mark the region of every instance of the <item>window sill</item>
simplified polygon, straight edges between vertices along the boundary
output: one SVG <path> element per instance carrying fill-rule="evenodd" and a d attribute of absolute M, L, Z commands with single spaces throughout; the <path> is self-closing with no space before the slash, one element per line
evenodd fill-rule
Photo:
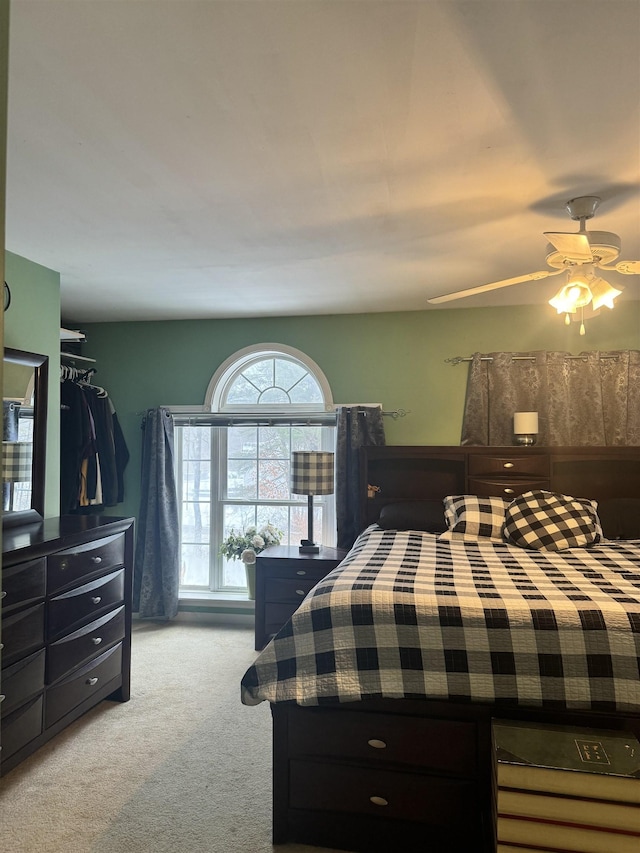
<path fill-rule="evenodd" d="M 253 612 L 255 608 L 255 601 L 242 594 L 215 592 L 203 592 L 186 590 L 179 592 L 179 605 L 181 610 L 192 609 L 209 609 L 214 608 L 218 611 L 228 611 Z"/>

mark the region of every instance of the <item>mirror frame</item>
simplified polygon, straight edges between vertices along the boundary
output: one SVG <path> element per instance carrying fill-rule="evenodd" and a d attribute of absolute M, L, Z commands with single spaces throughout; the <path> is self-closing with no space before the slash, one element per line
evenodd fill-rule
<path fill-rule="evenodd" d="M 3 528 L 39 522 L 43 520 L 44 512 L 46 449 L 48 395 L 48 356 L 4 347 L 4 361 L 34 367 L 34 411 L 32 476 L 31 509 L 20 511 L 2 512 L 2 524 Z"/>

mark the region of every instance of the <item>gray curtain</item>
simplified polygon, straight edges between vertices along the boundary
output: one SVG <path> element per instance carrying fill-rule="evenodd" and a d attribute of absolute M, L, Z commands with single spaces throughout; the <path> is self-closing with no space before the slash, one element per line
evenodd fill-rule
<path fill-rule="evenodd" d="M 513 414 L 517 411 L 537 411 L 539 416 L 538 444 L 545 446 L 640 445 L 640 350 L 585 352 L 576 357 L 564 352 L 547 352 L 474 354 L 470 365 L 461 440 L 461 445 L 509 445 L 513 443 Z"/>
<path fill-rule="evenodd" d="M 169 619 L 174 617 L 178 611 L 179 567 L 179 528 L 177 495 L 174 471 L 174 430 L 172 416 L 166 408 L 148 409 L 143 420 L 141 495 L 135 558 L 133 608 L 140 616 Z"/>
<path fill-rule="evenodd" d="M 339 548 L 350 548 L 360 531 L 360 504 L 361 500 L 360 477 L 360 448 L 364 446 L 381 446 L 385 444 L 385 437 L 382 411 L 379 407 L 343 406 L 337 409 L 336 485 L 337 544 Z"/>

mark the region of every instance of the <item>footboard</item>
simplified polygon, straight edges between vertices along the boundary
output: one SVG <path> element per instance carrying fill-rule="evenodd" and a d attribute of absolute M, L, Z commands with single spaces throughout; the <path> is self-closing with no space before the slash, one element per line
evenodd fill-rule
<path fill-rule="evenodd" d="M 391 849 L 423 849 L 427 838 L 431 849 L 459 853 L 486 853 L 494 849 L 491 786 L 491 718 L 533 720 L 605 728 L 623 728 L 640 733 L 640 719 L 581 713 L 562 714 L 525 709 L 406 700 L 382 700 L 312 708 L 285 704 L 272 706 L 274 741 L 273 784 L 273 843 L 290 841 L 367 853 L 384 853 Z"/>

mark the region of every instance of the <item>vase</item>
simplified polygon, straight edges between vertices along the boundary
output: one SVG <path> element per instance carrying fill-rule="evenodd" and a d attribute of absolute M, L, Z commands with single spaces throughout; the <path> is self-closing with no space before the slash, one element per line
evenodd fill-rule
<path fill-rule="evenodd" d="M 244 563 L 245 567 L 248 591 L 248 598 L 251 600 L 255 600 L 256 567 L 255 560 L 253 563 Z"/>

